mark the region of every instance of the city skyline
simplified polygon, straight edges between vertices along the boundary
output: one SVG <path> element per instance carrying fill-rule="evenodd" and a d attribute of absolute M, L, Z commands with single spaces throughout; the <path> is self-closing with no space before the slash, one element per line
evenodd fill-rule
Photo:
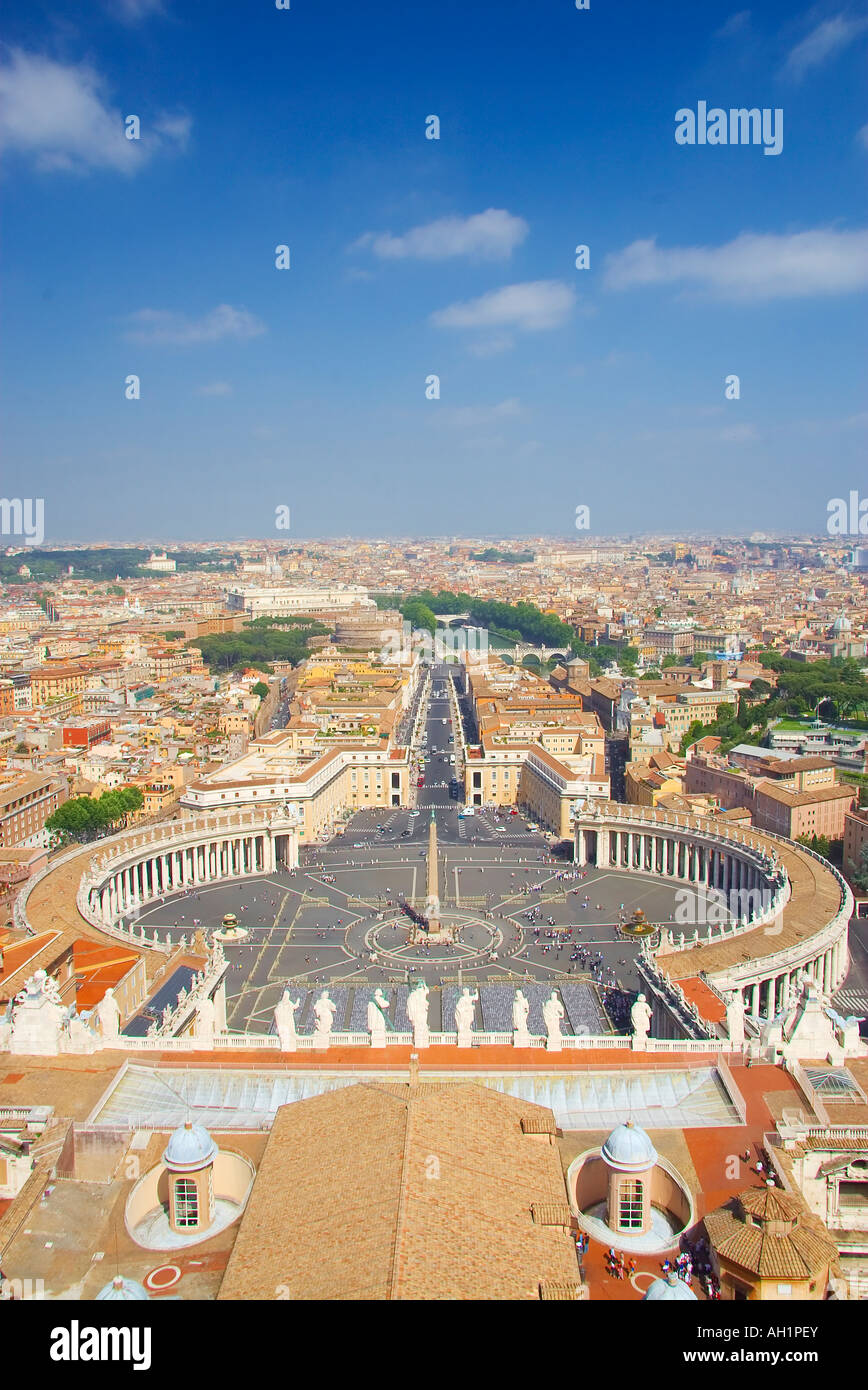
<path fill-rule="evenodd" d="M 6 495 L 44 498 L 46 545 L 106 538 L 202 540 L 547 536 L 593 543 L 627 535 L 822 536 L 830 497 L 847 495 L 864 474 L 864 300 L 868 263 L 863 184 L 868 138 L 860 81 L 868 18 L 838 4 L 696 14 L 688 5 L 579 10 L 563 4 L 497 6 L 497 24 L 448 2 L 432 18 L 388 2 L 375 13 L 218 9 L 203 24 L 184 3 L 109 0 L 100 6 L 12 6 L 2 58 L 6 307 L 3 358 Z M 780 151 L 679 144 L 679 112 L 780 111 Z M 140 377 L 141 399 L 124 399 L 128 376 Z M 590 508 L 589 529 L 575 531 L 578 506 Z M 124 138 L 129 116 L 140 119 L 140 140 Z M 279 507 L 291 510 L 290 529 L 274 529 Z M 278 247 L 288 246 L 290 269 L 277 270 Z M 440 399 L 425 399 L 430 377 L 439 377 Z M 739 399 L 725 395 L 731 376 L 739 377 Z"/>

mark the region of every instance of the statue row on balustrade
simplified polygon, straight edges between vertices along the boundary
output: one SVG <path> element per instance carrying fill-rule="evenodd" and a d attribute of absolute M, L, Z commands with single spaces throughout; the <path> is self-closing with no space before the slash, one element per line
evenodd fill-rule
<path fill-rule="evenodd" d="M 425 1048 L 430 1045 L 431 1033 L 429 1021 L 429 988 L 421 979 L 407 995 L 406 1009 L 415 1048 Z M 333 1039 L 339 1042 L 340 1034 L 333 1031 L 337 1006 L 324 988 L 313 1003 L 314 1024 L 313 1047 L 327 1048 Z M 283 1051 L 295 1051 L 297 1046 L 296 1014 L 302 999 L 292 1000 L 289 990 L 285 990 L 274 1011 L 275 1029 Z M 459 1048 L 473 1046 L 475 1010 L 479 997 L 478 992 L 464 987 L 454 1006 L 454 1030 Z M 386 1047 L 386 1034 L 392 1026 L 388 1016 L 389 1000 L 379 987 L 367 1004 L 366 1027 L 373 1047 Z M 542 1006 L 547 1051 L 560 1051 L 563 1037 L 561 1027 L 566 1012 L 555 989 Z M 519 988 L 514 997 L 512 1012 L 512 1037 L 514 1046 L 531 1046 L 532 1040 L 528 1027 L 530 1002 Z M 652 1012 L 641 993 L 632 1007 L 633 1046 L 640 1046 L 648 1039 Z"/>
<path fill-rule="evenodd" d="M 42 969 L 37 969 L 0 1018 L 0 1051 L 7 1050 L 15 1054 L 56 1055 L 62 1052 L 89 1053 L 102 1048 L 120 1045 L 122 1013 L 113 989 L 109 987 L 93 1009 L 79 1013 L 74 1004 L 70 1007 L 62 1001 L 57 983 Z M 158 1020 L 154 1018 L 148 1028 L 147 1036 L 152 1039 L 161 1036 L 170 1037 L 189 1017 L 192 1008 L 195 1012 L 193 1032 L 205 1049 L 212 1044 L 217 1025 L 215 1000 L 211 997 L 215 983 L 223 973 L 227 962 L 221 942 L 215 940 L 207 950 L 207 966 L 192 975 L 189 989 L 181 987 L 174 1005 L 166 1003 Z"/>

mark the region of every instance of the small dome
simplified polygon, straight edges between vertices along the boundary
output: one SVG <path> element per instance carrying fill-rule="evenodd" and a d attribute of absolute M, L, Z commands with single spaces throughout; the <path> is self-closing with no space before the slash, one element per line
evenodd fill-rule
<path fill-rule="evenodd" d="M 172 1134 L 163 1156 L 163 1161 L 168 1168 L 184 1170 L 195 1170 L 214 1160 L 217 1153 L 217 1147 L 207 1130 L 202 1126 L 188 1121 L 183 1125 L 178 1127 Z"/>
<path fill-rule="evenodd" d="M 833 622 L 831 630 L 833 634 L 848 633 L 852 630 L 852 625 L 849 619 L 843 613 Z"/>
<path fill-rule="evenodd" d="M 148 1293 L 141 1284 L 118 1274 L 110 1283 L 106 1284 L 96 1296 L 96 1301 L 141 1301 L 150 1299 Z"/>
<path fill-rule="evenodd" d="M 657 1154 L 648 1135 L 641 1127 L 633 1125 L 632 1121 L 628 1121 L 612 1131 L 602 1148 L 602 1157 L 611 1166 L 621 1170 L 632 1171 L 639 1171 L 652 1167 L 657 1161 Z"/>
<path fill-rule="evenodd" d="M 650 1285 L 644 1296 L 643 1301 L 697 1301 L 697 1296 L 684 1281 L 677 1276 L 674 1271 L 669 1271 L 668 1275 L 664 1278 L 655 1279 Z"/>

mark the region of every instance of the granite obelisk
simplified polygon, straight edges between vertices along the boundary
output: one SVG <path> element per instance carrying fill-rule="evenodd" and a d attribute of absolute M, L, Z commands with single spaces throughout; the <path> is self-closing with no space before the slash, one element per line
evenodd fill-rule
<path fill-rule="evenodd" d="M 427 862 L 427 885 L 425 915 L 428 922 L 428 936 L 440 936 L 440 912 L 437 832 L 434 808 L 430 814 Z"/>

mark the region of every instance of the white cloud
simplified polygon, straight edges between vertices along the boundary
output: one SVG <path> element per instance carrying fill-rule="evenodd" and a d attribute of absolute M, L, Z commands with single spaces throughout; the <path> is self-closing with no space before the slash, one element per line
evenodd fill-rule
<path fill-rule="evenodd" d="M 517 330 L 536 331 L 557 327 L 566 321 L 575 303 L 575 292 L 561 281 L 536 281 L 511 285 L 489 292 L 474 300 L 458 302 L 432 315 L 432 322 L 441 327 L 476 328 L 511 327 Z"/>
<path fill-rule="evenodd" d="M 171 311 L 143 309 L 129 316 L 130 327 L 126 335 L 128 340 L 144 344 L 169 344 L 185 346 L 194 344 L 215 342 L 228 338 L 247 340 L 266 332 L 265 324 L 244 309 L 221 304 L 197 321 Z"/>
<path fill-rule="evenodd" d="M 746 27 L 749 22 L 751 11 L 745 10 L 736 13 L 729 17 L 721 27 L 716 32 L 715 36 L 724 38 L 732 36 L 740 32 Z"/>
<path fill-rule="evenodd" d="M 172 116 L 165 114 L 152 121 L 152 129 L 182 150 L 186 148 L 192 126 L 192 118 L 186 114 Z"/>
<path fill-rule="evenodd" d="M 482 213 L 466 217 L 446 217 L 414 228 L 403 235 L 367 233 L 355 243 L 356 247 L 370 246 L 375 255 L 383 259 L 403 259 L 440 260 L 463 256 L 474 256 L 486 259 L 507 259 L 515 248 L 525 240 L 529 230 L 527 222 L 501 209 L 489 209 Z"/>
<path fill-rule="evenodd" d="M 755 426 L 749 423 L 743 423 L 724 427 L 720 430 L 718 438 L 723 442 L 732 443 L 745 443 L 759 440 L 759 435 Z"/>
<path fill-rule="evenodd" d="M 162 0 L 108 0 L 108 9 L 112 16 L 124 23 L 136 24 L 151 16 L 163 12 Z"/>
<path fill-rule="evenodd" d="M 785 64 L 786 70 L 798 80 L 810 69 L 819 66 L 843 50 L 868 29 L 868 18 L 847 18 L 842 14 L 821 23 L 790 51 Z"/>
<path fill-rule="evenodd" d="M 483 359 L 508 351 L 514 346 L 514 340 L 509 334 L 503 334 L 481 339 L 467 345 L 467 352 L 474 356 Z"/>
<path fill-rule="evenodd" d="M 185 146 L 191 124 L 188 117 L 160 115 L 148 130 L 144 119 L 141 140 L 127 140 L 123 125 L 127 114 L 108 105 L 103 79 L 88 65 L 67 66 L 45 57 L 14 50 L 0 70 L 0 148 L 30 156 L 42 171 L 80 171 L 90 168 L 108 168 L 128 173 L 136 171 L 156 152 Z"/>
<path fill-rule="evenodd" d="M 198 390 L 197 394 L 207 397 L 226 397 L 232 394 L 233 390 L 231 384 L 221 381 L 216 381 L 202 386 Z"/>
<path fill-rule="evenodd" d="M 472 427 L 477 428 L 500 420 L 516 418 L 524 414 L 518 398 L 509 398 L 493 406 L 442 407 L 438 415 L 442 422 L 461 427 Z"/>
<path fill-rule="evenodd" d="M 603 283 L 612 290 L 659 284 L 689 284 L 712 296 L 738 300 L 767 300 L 847 293 L 868 287 L 868 231 L 837 231 L 825 229 L 785 235 L 743 233 L 734 240 L 719 247 L 660 248 L 654 239 L 639 240 L 606 258 Z"/>

